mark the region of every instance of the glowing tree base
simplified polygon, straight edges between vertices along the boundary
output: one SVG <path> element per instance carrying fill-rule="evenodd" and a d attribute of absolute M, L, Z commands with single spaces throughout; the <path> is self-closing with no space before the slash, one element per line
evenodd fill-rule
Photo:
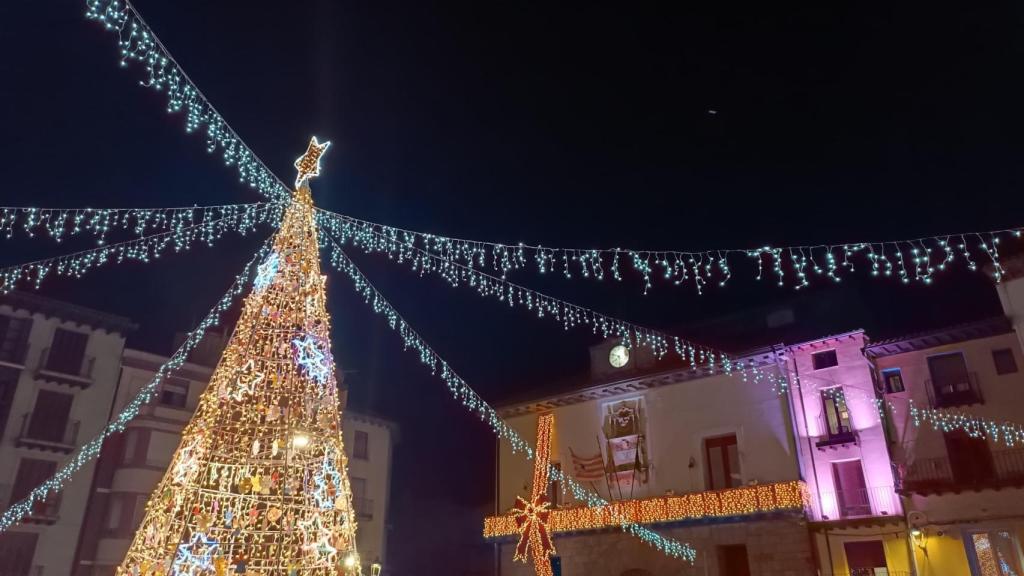
<path fill-rule="evenodd" d="M 245 300 L 241 317 L 166 473 L 148 502 L 142 523 L 119 570 L 119 576 L 224 574 L 327 575 L 359 573 L 359 561 L 355 546 L 355 524 L 340 428 L 340 408 L 329 341 L 330 321 L 325 306 L 325 279 L 320 273 L 317 238 L 309 189 L 303 181 L 284 217 L 270 256 L 262 264 L 252 292 Z"/>

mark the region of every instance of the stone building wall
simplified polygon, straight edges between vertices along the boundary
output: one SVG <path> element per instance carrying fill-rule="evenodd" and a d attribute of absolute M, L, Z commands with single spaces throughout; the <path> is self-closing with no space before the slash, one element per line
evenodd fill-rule
<path fill-rule="evenodd" d="M 754 521 L 696 525 L 655 529 L 662 534 L 690 544 L 698 550 L 698 558 L 693 565 L 681 560 L 670 558 L 639 540 L 620 531 L 585 532 L 567 536 L 555 535 L 554 541 L 561 563 L 563 576 L 703 576 L 719 574 L 718 546 L 744 544 L 747 550 L 751 576 L 804 576 L 816 573 L 806 523 L 799 517 L 789 516 Z M 529 576 L 533 574 L 532 565 L 512 561 L 515 541 L 504 541 L 501 546 L 501 576 Z"/>

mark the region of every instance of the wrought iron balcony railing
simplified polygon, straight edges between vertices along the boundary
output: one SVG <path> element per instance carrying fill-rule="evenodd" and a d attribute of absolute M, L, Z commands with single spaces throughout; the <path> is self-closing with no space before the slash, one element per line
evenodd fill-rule
<path fill-rule="evenodd" d="M 44 349 L 40 357 L 39 363 L 35 371 L 36 377 L 60 384 L 65 384 L 84 388 L 92 385 L 93 371 L 96 357 L 84 356 L 78 361 L 68 361 L 57 356 L 51 356 L 51 348 Z"/>
<path fill-rule="evenodd" d="M 925 380 L 925 386 L 931 405 L 936 408 L 943 408 L 985 403 L 976 372 L 968 372 L 965 378 L 941 382 L 930 379 Z"/>
<path fill-rule="evenodd" d="M 901 508 L 895 488 L 891 486 L 879 486 L 866 488 L 824 491 L 811 494 L 812 505 L 810 510 L 812 519 L 816 521 L 833 521 L 854 518 L 896 516 L 901 516 Z"/>
<path fill-rule="evenodd" d="M 1011 448 L 991 452 L 990 460 L 982 454 L 968 462 L 958 465 L 947 456 L 942 457 L 919 459 L 902 468 L 901 485 L 903 492 L 918 493 L 959 491 L 965 489 L 995 488 L 1024 486 L 1024 448 Z"/>

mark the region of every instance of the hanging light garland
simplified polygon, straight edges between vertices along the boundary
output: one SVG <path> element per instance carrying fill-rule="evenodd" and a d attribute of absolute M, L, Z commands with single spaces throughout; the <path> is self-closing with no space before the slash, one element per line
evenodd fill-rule
<path fill-rule="evenodd" d="M 81 234 L 91 234 L 99 245 L 105 244 L 107 235 L 113 231 L 126 231 L 137 236 L 160 231 L 177 230 L 211 221 L 224 220 L 236 222 L 242 227 L 251 227 L 266 218 L 265 211 L 266 203 L 240 204 L 197 207 L 154 208 L 117 208 L 101 209 L 87 208 L 65 209 L 29 207 L 0 207 L 0 236 L 10 238 L 19 231 L 29 237 L 45 236 L 59 243 L 71 237 Z"/>
<path fill-rule="evenodd" d="M 185 112 L 185 132 L 190 133 L 202 130 L 206 135 L 206 148 L 209 153 L 220 151 L 225 165 L 237 167 L 239 180 L 248 184 L 268 198 L 287 202 L 289 195 L 287 188 L 266 166 L 227 123 L 177 63 L 134 7 L 126 0 L 86 0 L 86 18 L 103 24 L 106 30 L 117 33 L 122 67 L 136 62 L 145 68 L 146 76 L 141 85 L 167 94 L 167 113 Z"/>
<path fill-rule="evenodd" d="M 814 277 L 836 282 L 859 269 L 866 270 L 871 277 L 894 278 L 905 284 L 916 282 L 931 284 L 936 274 L 959 263 L 969 270 L 978 270 L 980 258 L 991 264 L 994 281 L 1000 281 L 1005 272 L 1000 261 L 999 246 L 1004 239 L 1019 239 L 1024 229 L 1017 228 L 890 241 L 734 249 L 694 251 L 663 250 L 550 248 L 539 245 L 507 244 L 454 238 L 403 229 L 332 213 L 337 218 L 336 235 L 340 242 L 396 257 L 411 248 L 418 248 L 430 254 L 474 268 L 495 270 L 503 280 L 511 272 L 532 269 L 541 274 L 556 273 L 568 278 L 607 279 L 622 280 L 624 271 L 631 270 L 642 279 L 645 295 L 657 282 L 675 285 L 692 285 L 699 294 L 709 285 L 724 286 L 732 276 L 735 260 L 752 261 L 757 281 L 771 276 L 778 286 L 807 287 Z"/>
<path fill-rule="evenodd" d="M 525 440 L 498 415 L 496 411 L 465 382 L 411 327 L 384 298 L 345 254 L 340 245 L 328 231 L 322 235 L 329 243 L 329 257 L 333 266 L 348 275 L 353 282 L 356 291 L 376 313 L 383 315 L 389 327 L 400 335 L 406 350 L 412 350 L 418 354 L 421 362 L 444 381 L 450 393 L 468 409 L 478 415 L 494 432 L 497 436 L 509 442 L 515 452 L 523 452 L 528 459 L 534 458 L 534 451 Z M 613 510 L 609 509 L 612 516 L 610 523 L 618 526 L 626 533 L 637 537 L 668 556 L 693 562 L 696 558 L 696 550 L 691 546 L 663 536 L 624 517 L 616 515 Z M 551 466 L 548 471 L 552 481 L 562 482 L 563 488 L 588 507 L 606 506 L 608 502 L 582 486 L 573 479 Z"/>
<path fill-rule="evenodd" d="M 161 382 L 177 370 L 201 341 L 209 328 L 219 324 L 222 313 L 231 307 L 237 296 L 243 292 L 247 285 L 257 262 L 261 261 L 270 249 L 271 243 L 269 238 L 236 277 L 228 290 L 207 314 L 195 329 L 188 333 L 184 341 L 170 359 L 159 368 L 154 376 L 103 429 L 99 434 L 78 448 L 54 475 L 35 488 L 23 499 L 13 504 L 0 515 L 0 534 L 10 528 L 31 513 L 35 503 L 45 501 L 49 495 L 59 492 L 78 470 L 99 456 L 103 443 L 109 436 L 123 431 L 129 422 L 139 413 L 142 408 L 156 397 Z"/>
<path fill-rule="evenodd" d="M 724 352 L 690 342 L 685 339 L 608 316 L 599 312 L 555 298 L 465 265 L 433 254 L 414 246 L 403 245 L 396 252 L 387 254 L 396 262 L 408 264 L 413 271 L 423 275 L 433 273 L 441 276 L 453 287 L 468 285 L 477 291 L 481 296 L 495 298 L 510 307 L 519 307 L 535 314 L 539 318 L 549 318 L 560 323 L 565 330 L 582 325 L 590 327 L 594 333 L 606 338 L 617 337 L 629 348 L 637 346 L 647 347 L 659 360 L 672 352 L 692 367 L 702 367 L 715 371 L 731 372 L 733 368 L 731 360 Z M 318 223 L 335 237 L 344 230 L 344 221 L 327 211 L 318 211 Z M 372 254 L 383 239 L 378 233 L 372 233 L 374 244 L 358 243 L 354 245 Z"/>
<path fill-rule="evenodd" d="M 198 242 L 211 246 L 226 233 L 230 231 L 245 235 L 254 230 L 258 224 L 268 223 L 276 225 L 281 215 L 280 204 L 266 203 L 251 211 L 234 212 L 215 219 L 203 220 L 195 225 L 175 227 L 167 231 L 64 255 L 16 265 L 0 269 L 0 294 L 9 292 L 23 282 L 28 282 L 37 289 L 44 279 L 51 274 L 78 278 L 94 268 L 110 262 L 117 263 L 132 261 L 148 262 L 158 257 L 170 247 L 177 253 L 190 249 L 193 243 Z"/>

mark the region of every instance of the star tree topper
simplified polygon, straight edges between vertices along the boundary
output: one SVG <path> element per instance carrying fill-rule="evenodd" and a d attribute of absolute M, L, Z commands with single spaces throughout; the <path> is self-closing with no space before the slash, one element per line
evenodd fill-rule
<path fill-rule="evenodd" d="M 320 172 L 320 158 L 330 145 L 330 140 L 320 144 L 315 136 L 313 136 L 305 153 L 295 161 L 294 166 L 298 171 L 295 183 L 296 189 L 300 188 L 309 178 L 319 176 Z"/>
<path fill-rule="evenodd" d="M 528 557 L 532 557 L 536 576 L 553 576 L 550 556 L 556 552 L 551 539 L 548 523 L 551 512 L 550 507 L 551 503 L 546 494 L 549 481 L 550 443 L 554 414 L 542 414 L 538 419 L 537 440 L 534 465 L 533 483 L 530 501 L 518 497 L 512 511 L 520 537 L 515 549 L 514 560 L 526 562 Z"/>

